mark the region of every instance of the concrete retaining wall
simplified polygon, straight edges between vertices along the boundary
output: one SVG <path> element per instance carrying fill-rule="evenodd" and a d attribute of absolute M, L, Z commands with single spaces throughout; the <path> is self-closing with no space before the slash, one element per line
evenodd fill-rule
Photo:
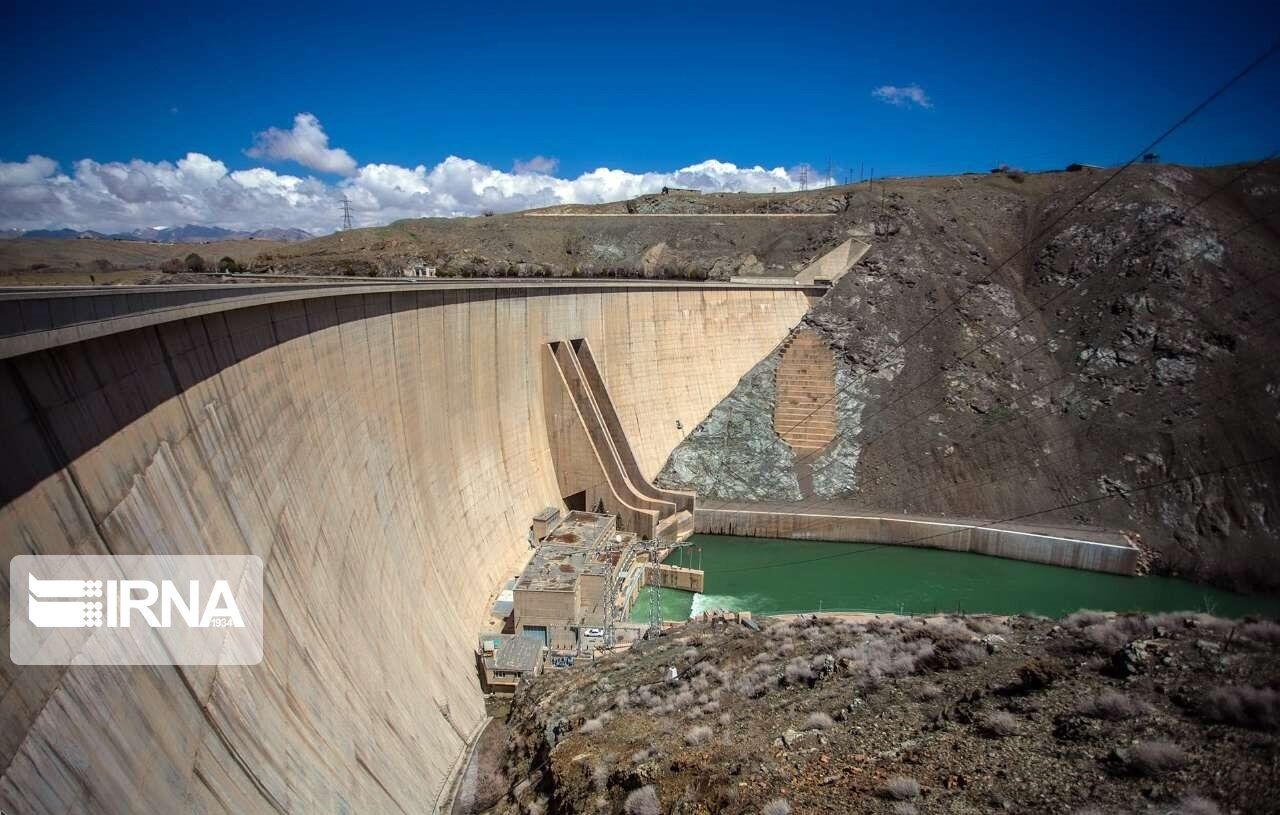
<path fill-rule="evenodd" d="M 1122 535 L 1100 530 L 1065 529 L 1027 525 L 989 525 L 981 521 L 903 516 L 858 514 L 836 508 L 825 511 L 819 506 L 789 510 L 781 507 L 755 508 L 747 504 L 698 506 L 694 524 L 698 533 L 754 537 L 900 544 L 968 552 L 1088 570 L 1130 575 L 1135 572 L 1138 552 Z"/>
<path fill-rule="evenodd" d="M 25 813 L 228 812 L 417 812 L 430 806 L 467 738 L 484 716 L 471 654 L 488 595 L 526 557 L 529 518 L 559 496 L 545 436 L 539 354 L 548 340 L 589 337 L 642 471 L 651 478 L 682 435 L 677 419 L 690 429 L 795 325 L 808 306 L 805 291 L 662 285 L 509 286 L 488 283 L 471 288 L 306 287 L 296 300 L 279 293 L 184 294 L 189 304 L 166 309 L 164 288 L 138 295 L 138 308 L 116 292 L 99 320 L 92 303 L 62 292 L 65 308 L 41 311 L 28 300 L 18 310 L 39 316 L 56 336 L 43 335 L 35 324 L 1 324 L 0 407 L 0 438 L 7 460 L 0 470 L 0 539 L 5 563 L 16 554 L 173 553 L 259 554 L 266 563 L 266 656 L 260 666 L 228 668 L 22 667 L 0 662 L 0 810 Z"/>

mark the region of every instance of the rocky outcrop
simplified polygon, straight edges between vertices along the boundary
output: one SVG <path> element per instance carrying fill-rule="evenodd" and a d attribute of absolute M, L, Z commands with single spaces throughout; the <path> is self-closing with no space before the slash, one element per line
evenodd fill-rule
<path fill-rule="evenodd" d="M 1280 551 L 1273 546 L 1280 506 L 1278 459 L 1235 467 L 1280 452 L 1280 382 L 1272 373 L 1280 342 L 1270 317 L 1280 296 L 1274 270 L 1280 263 L 1280 241 L 1265 223 L 1280 193 L 1276 170 L 1261 168 L 1196 205 L 1243 170 L 1139 167 L 1068 213 L 1103 177 L 1088 172 L 1011 178 L 966 177 L 889 183 L 883 196 L 855 202 L 849 218 L 876 224 L 872 249 L 806 319 L 842 359 L 839 440 L 814 467 L 813 496 L 846 498 L 870 509 L 997 518 L 1034 514 L 1032 521 L 1095 524 L 1134 531 L 1157 557 L 1154 568 L 1247 589 L 1280 587 Z M 730 441 L 701 455 L 699 483 L 713 496 L 730 481 L 716 455 L 740 470 L 742 453 Z M 1023 250 L 1023 241 L 1047 229 L 1047 234 Z M 764 402 L 736 393 L 740 405 Z"/>
<path fill-rule="evenodd" d="M 692 489 L 701 495 L 754 500 L 798 500 L 802 497 L 794 466 L 795 456 L 790 447 L 780 442 L 773 428 L 773 413 L 776 396 L 774 378 L 781 355 L 776 349 L 750 370 L 727 396 L 685 438 L 668 459 L 655 481 L 659 486 L 670 487 L 679 483 L 681 489 Z"/>

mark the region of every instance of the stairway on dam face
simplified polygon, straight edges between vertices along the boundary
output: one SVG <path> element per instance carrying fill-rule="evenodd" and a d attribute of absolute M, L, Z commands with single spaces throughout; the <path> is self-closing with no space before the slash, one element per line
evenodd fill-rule
<path fill-rule="evenodd" d="M 832 351 L 814 331 L 803 330 L 795 333 L 784 342 L 783 354 L 775 375 L 776 401 L 774 416 L 774 430 L 800 456 L 808 456 L 810 460 L 834 439 L 836 431 L 834 368 Z"/>

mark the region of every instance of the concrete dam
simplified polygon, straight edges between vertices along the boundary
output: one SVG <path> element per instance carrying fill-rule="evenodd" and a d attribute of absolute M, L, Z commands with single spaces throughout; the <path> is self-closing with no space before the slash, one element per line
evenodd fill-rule
<path fill-rule="evenodd" d="M 264 661 L 254 667 L 26 666 L 4 660 L 0 720 L 0 810 L 22 813 L 430 811 L 485 713 L 474 670 L 475 634 L 495 587 L 527 558 L 530 517 L 563 496 L 551 455 L 544 395 L 548 343 L 585 339 L 612 401 L 605 419 L 622 425 L 642 476 L 651 479 L 677 444 L 754 364 L 786 338 L 820 290 L 794 286 L 595 281 L 294 285 L 11 291 L 0 298 L 4 465 L 0 470 L 0 534 L 6 558 L 35 554 L 257 554 L 264 562 Z"/>

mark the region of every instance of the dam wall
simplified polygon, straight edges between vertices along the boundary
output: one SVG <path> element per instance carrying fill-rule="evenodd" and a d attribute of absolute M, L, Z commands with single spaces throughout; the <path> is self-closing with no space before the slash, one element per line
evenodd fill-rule
<path fill-rule="evenodd" d="M 265 560 L 265 660 L 254 667 L 39 667 L 0 663 L 0 810 L 19 813 L 430 812 L 453 764 L 485 714 L 474 672 L 474 640 L 491 594 L 527 557 L 526 533 L 533 514 L 560 498 L 546 438 L 540 355 L 549 340 L 588 338 L 641 471 L 651 479 L 674 446 L 797 323 L 809 305 L 806 290 L 697 284 L 483 282 L 476 283 L 189 287 L 0 294 L 0 431 L 7 462 L 0 470 L 0 534 L 5 562 L 20 554 L 253 554 Z"/>
<path fill-rule="evenodd" d="M 868 513 L 833 502 L 816 504 L 812 506 L 702 501 L 695 512 L 696 533 L 766 538 L 858 542 L 916 546 L 966 552 L 1116 574 L 1134 575 L 1138 560 L 1138 550 L 1121 534 L 1100 529 L 1066 528 L 1025 524 L 1003 524 L 979 520 Z"/>

